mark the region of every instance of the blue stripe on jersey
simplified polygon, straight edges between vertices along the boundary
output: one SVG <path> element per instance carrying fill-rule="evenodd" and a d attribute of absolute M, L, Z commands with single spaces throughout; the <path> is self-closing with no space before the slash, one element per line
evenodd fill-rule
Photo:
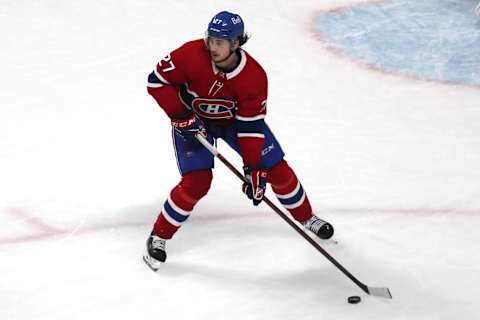
<path fill-rule="evenodd" d="M 263 133 L 264 119 L 257 120 L 253 121 L 242 121 L 237 119 L 236 124 L 238 132 L 239 133 Z"/>
<path fill-rule="evenodd" d="M 148 79 L 148 83 L 161 84 L 167 85 L 165 84 L 168 84 L 162 81 L 156 76 L 154 70 L 153 72 L 149 74 Z"/>
<path fill-rule="evenodd" d="M 184 215 L 174 210 L 169 203 L 168 200 L 166 200 L 164 206 L 166 213 L 167 214 L 173 219 L 179 223 L 183 223 L 189 216 L 188 215 Z"/>
<path fill-rule="evenodd" d="M 291 197 L 289 198 L 281 198 L 277 197 L 281 204 L 284 205 L 291 205 L 296 203 L 299 202 L 304 194 L 304 191 L 302 186 L 300 184 L 300 187 L 297 193 Z"/>
<path fill-rule="evenodd" d="M 184 105 L 188 106 L 190 110 L 192 109 L 193 105 L 193 101 L 195 98 L 195 96 L 191 93 L 188 90 L 187 86 L 185 85 L 181 85 L 179 90 L 179 94 L 181 99 L 184 104 Z"/>

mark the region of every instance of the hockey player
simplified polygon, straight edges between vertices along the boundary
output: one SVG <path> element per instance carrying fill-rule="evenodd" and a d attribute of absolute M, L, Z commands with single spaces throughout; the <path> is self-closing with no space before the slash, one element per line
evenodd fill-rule
<path fill-rule="evenodd" d="M 268 182 L 271 186 L 279 201 L 291 214 L 293 218 L 322 239 L 329 239 L 333 234 L 333 227 L 313 214 L 309 200 L 295 173 L 285 160 L 283 150 L 264 120 L 267 112 L 267 76 L 260 64 L 241 48 L 249 39 L 244 30 L 244 22 L 238 14 L 222 11 L 214 16 L 208 25 L 205 38 L 187 42 L 163 58 L 148 77 L 147 91 L 156 101 L 171 120 L 173 134 L 173 143 L 181 180 L 170 192 L 147 240 L 147 249 L 143 259 L 153 270 L 157 270 L 166 259 L 166 241 L 170 239 L 186 220 L 199 200 L 206 195 L 211 185 L 214 156 L 196 140 L 195 135 L 200 131 L 211 144 L 216 139 L 222 139 L 243 157 L 243 169 L 249 183 L 242 186 L 243 192 L 257 205 L 261 202 Z"/>

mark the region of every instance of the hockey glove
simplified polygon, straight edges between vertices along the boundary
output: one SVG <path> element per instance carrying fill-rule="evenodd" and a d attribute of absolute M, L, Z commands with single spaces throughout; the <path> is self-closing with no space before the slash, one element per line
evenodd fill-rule
<path fill-rule="evenodd" d="M 256 206 L 261 202 L 264 196 L 266 185 L 267 172 L 261 169 L 252 169 L 247 166 L 243 167 L 246 180 L 247 178 L 248 183 L 245 182 L 242 187 L 243 192 L 247 195 L 249 199 L 253 200 L 253 204 Z"/>
<path fill-rule="evenodd" d="M 171 123 L 174 129 L 176 134 L 183 138 L 183 139 L 188 145 L 193 146 L 199 144 L 198 140 L 196 139 L 195 135 L 200 132 L 202 135 L 206 136 L 206 129 L 203 121 L 199 118 L 193 113 L 184 118 L 176 119 L 175 118 L 171 119 Z"/>

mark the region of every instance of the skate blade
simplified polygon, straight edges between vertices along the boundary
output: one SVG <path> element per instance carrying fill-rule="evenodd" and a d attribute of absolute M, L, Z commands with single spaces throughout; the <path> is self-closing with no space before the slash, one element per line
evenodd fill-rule
<path fill-rule="evenodd" d="M 144 254 L 143 256 L 143 260 L 148 267 L 153 271 L 156 272 L 160 269 L 162 262 L 159 261 L 151 257 L 148 254 Z"/>
<path fill-rule="evenodd" d="M 324 243 L 338 245 L 339 242 L 337 242 L 339 241 L 333 238 L 328 238 L 330 239 L 322 239 Z"/>

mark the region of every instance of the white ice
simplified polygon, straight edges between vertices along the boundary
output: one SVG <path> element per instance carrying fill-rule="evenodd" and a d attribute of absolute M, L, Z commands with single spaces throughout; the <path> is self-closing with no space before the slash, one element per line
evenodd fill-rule
<path fill-rule="evenodd" d="M 2 0 L 0 9 L 0 320 L 45 319 L 475 319 L 480 313 L 480 254 L 480 89 L 417 81 L 374 71 L 329 52 L 314 35 L 313 19 L 318 11 L 352 4 L 356 1 L 175 1 L 129 0 L 116 1 Z M 287 153 L 286 158 L 297 172 L 318 214 L 334 224 L 339 245 L 320 244 L 366 285 L 390 287 L 393 301 L 366 296 L 362 291 L 264 205 L 255 208 L 242 196 L 237 179 L 217 162 L 212 189 L 172 241 L 168 242 L 168 263 L 155 275 L 141 260 L 146 238 L 169 191 L 180 180 L 171 146 L 169 121 L 145 90 L 146 78 L 161 57 L 187 40 L 201 37 L 211 16 L 224 8 L 242 14 L 252 38 L 245 48 L 263 65 L 269 76 L 268 121 Z M 239 167 L 240 158 L 220 142 L 219 150 Z M 356 306 L 345 303 L 349 295 L 360 295 L 363 301 Z"/>

